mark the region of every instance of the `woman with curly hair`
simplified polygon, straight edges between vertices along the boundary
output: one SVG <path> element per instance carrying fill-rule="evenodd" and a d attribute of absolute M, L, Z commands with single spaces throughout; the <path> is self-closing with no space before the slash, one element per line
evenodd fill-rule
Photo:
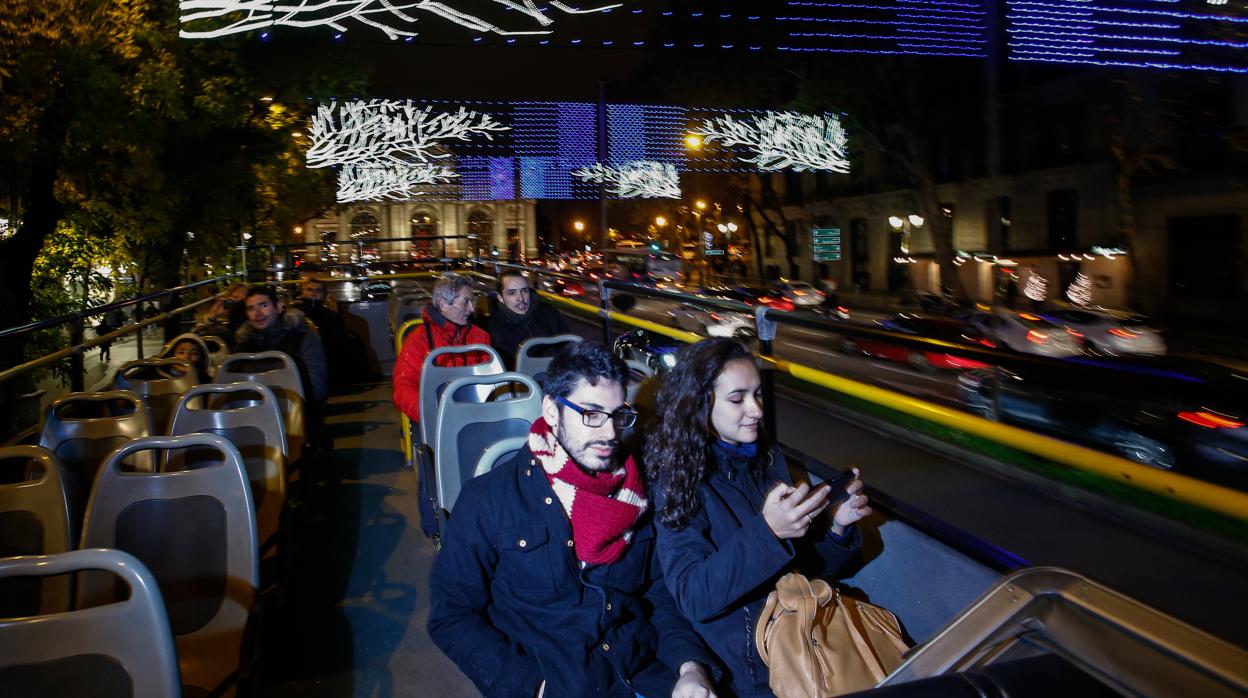
<path fill-rule="evenodd" d="M 810 577 L 832 578 L 856 552 L 862 538 L 854 524 L 871 512 L 856 468 L 844 501 L 830 506 L 830 487 L 793 482 L 781 450 L 761 432 L 763 413 L 759 373 L 749 351 L 733 339 L 708 339 L 682 349 L 658 393 L 655 417 L 643 453 L 656 499 L 658 552 L 665 580 L 678 606 L 728 668 L 734 693 L 739 696 L 771 696 L 768 668 L 757 655 L 753 632 L 768 594 L 782 575 L 795 569 Z"/>

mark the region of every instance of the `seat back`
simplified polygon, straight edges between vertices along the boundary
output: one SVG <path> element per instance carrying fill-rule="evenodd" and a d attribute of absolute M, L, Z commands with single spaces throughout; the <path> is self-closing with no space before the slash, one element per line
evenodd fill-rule
<path fill-rule="evenodd" d="M 436 500 L 441 509 L 451 511 L 464 483 L 476 475 L 478 463 L 487 449 L 502 439 L 527 436 L 532 422 L 541 415 L 541 389 L 531 377 L 517 372 L 458 378 L 447 385 L 437 409 L 437 441 L 434 448 L 436 479 Z M 483 389 L 496 396 L 505 389 L 509 399 L 482 401 L 478 398 Z"/>
<path fill-rule="evenodd" d="M 417 291 L 405 291 L 392 293 L 388 301 L 389 322 L 392 332 L 396 331 L 403 323 L 409 320 L 421 318 L 423 309 L 432 301 L 432 296 L 422 290 Z"/>
<path fill-rule="evenodd" d="M 218 691 L 238 669 L 244 634 L 257 595 L 259 562 L 255 516 L 242 457 L 230 442 L 212 433 L 168 437 L 148 437 L 126 444 L 109 457 L 100 471 L 88 505 L 81 546 L 123 549 L 141 560 L 153 574 L 164 598 L 184 684 L 206 692 Z M 142 473 L 124 472 L 120 466 L 127 455 L 144 450 L 159 452 L 194 448 L 187 459 L 194 467 L 174 472 Z M 109 600 L 115 592 L 111 581 L 85 574 L 79 581 L 77 598 L 80 606 Z"/>
<path fill-rule="evenodd" d="M 185 361 L 177 358 L 158 359 L 140 359 L 127 362 L 120 367 L 114 378 L 115 389 L 133 391 L 142 397 L 149 408 L 155 433 L 165 434 L 180 396 L 198 382 L 195 368 Z"/>
<path fill-rule="evenodd" d="M 306 428 L 304 404 L 306 395 L 297 366 L 290 356 L 281 352 L 269 351 L 257 353 L 241 353 L 230 355 L 220 367 L 214 380 L 219 384 L 242 382 L 259 382 L 269 387 L 280 403 L 288 449 L 288 463 L 299 462 L 306 438 Z"/>
<path fill-rule="evenodd" d="M 96 393 L 71 393 L 50 404 L 45 410 L 39 445 L 49 451 L 64 467 L 74 510 L 81 512 L 102 462 L 117 448 L 134 439 L 154 434 L 149 409 L 140 396 L 130 391 L 109 391 Z M 148 470 L 154 468 L 149 454 L 141 454 L 136 460 L 136 466 Z"/>
<path fill-rule="evenodd" d="M 481 476 L 491 471 L 498 465 L 506 462 L 518 452 L 524 448 L 528 441 L 528 435 L 509 437 L 496 442 L 485 449 L 477 463 L 473 477 Z"/>
<path fill-rule="evenodd" d="M 404 413 L 400 411 L 400 418 L 402 434 L 402 446 L 406 464 L 411 467 L 415 460 L 414 455 L 412 425 L 409 417 Z M 413 319 L 402 323 L 394 333 L 394 356 L 398 357 L 409 333 L 424 324 L 422 319 Z"/>
<path fill-rule="evenodd" d="M 75 527 L 62 466 L 48 450 L 35 446 L 0 447 L 0 558 L 64 553 L 76 547 Z M 0 581 L 0 618 L 66 611 L 69 607 L 69 585 L 66 576 L 42 580 L 35 577 L 23 577 Z"/>
<path fill-rule="evenodd" d="M 447 384 L 460 377 L 491 375 L 503 373 L 505 369 L 497 352 L 487 345 L 473 344 L 472 345 L 437 347 L 427 355 L 423 364 L 420 385 L 420 393 L 421 418 L 420 422 L 421 442 L 436 447 L 436 418 L 439 399 Z M 480 352 L 488 354 L 489 358 L 486 362 L 464 366 L 437 366 L 436 361 L 442 356 L 473 353 Z M 478 395 L 482 401 L 488 398 L 489 388 Z"/>
<path fill-rule="evenodd" d="M 181 695 L 177 656 L 160 592 L 152 573 L 136 558 L 122 551 L 93 549 L 49 555 L 0 559 L 0 580 L 71 574 L 89 570 L 94 574 L 107 574 L 110 587 L 120 580 L 130 589 L 125 599 L 100 606 L 31 617 L 0 618 L 0 685 L 9 696 L 118 696 L 124 698 L 167 698 Z"/>
<path fill-rule="evenodd" d="M 581 336 L 570 334 L 563 334 L 550 337 L 535 337 L 527 339 L 518 346 L 516 357 L 516 372 L 523 373 L 532 377 L 540 383 L 544 380 L 546 371 L 558 351 L 568 344 L 583 341 Z"/>
<path fill-rule="evenodd" d="M 283 426 L 280 403 L 268 387 L 258 382 L 238 382 L 227 384 L 205 384 L 189 389 L 179 402 L 171 424 L 170 434 L 174 436 L 197 433 L 209 433 L 224 437 L 237 448 L 244 463 L 256 512 L 258 538 L 262 547 L 277 534 L 286 497 L 286 461 L 288 450 Z M 171 466 L 180 467 L 175 461 Z"/>
<path fill-rule="evenodd" d="M 208 349 L 208 353 L 210 368 L 210 375 L 214 376 L 221 365 L 229 355 L 229 348 L 225 341 L 219 337 L 212 335 L 200 336 Z"/>

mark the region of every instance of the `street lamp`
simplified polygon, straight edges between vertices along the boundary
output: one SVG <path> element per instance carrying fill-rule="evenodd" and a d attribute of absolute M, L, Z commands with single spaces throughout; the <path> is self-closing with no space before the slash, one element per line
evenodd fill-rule
<path fill-rule="evenodd" d="M 911 214 L 907 217 L 912 226 L 917 227 L 921 227 L 925 224 L 925 219 L 921 216 L 917 214 Z"/>
<path fill-rule="evenodd" d="M 698 134 L 688 134 L 685 139 L 685 143 L 687 147 L 693 150 L 699 150 L 703 145 L 703 137 Z"/>
<path fill-rule="evenodd" d="M 667 225 L 667 219 L 662 215 L 656 217 L 654 221 L 656 226 L 661 228 Z"/>
<path fill-rule="evenodd" d="M 583 221 L 578 220 L 573 223 L 574 229 L 578 232 L 583 232 L 585 228 L 585 225 Z"/>
<path fill-rule="evenodd" d="M 897 216 L 890 216 L 888 220 L 891 227 L 896 228 L 900 228 L 904 225 L 905 221 L 901 217 Z"/>

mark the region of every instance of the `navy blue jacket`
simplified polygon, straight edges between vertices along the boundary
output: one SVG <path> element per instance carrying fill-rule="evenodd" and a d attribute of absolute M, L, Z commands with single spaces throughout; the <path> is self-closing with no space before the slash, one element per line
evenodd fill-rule
<path fill-rule="evenodd" d="M 721 673 L 712 655 L 676 607 L 661 577 L 656 553 L 652 510 L 643 515 L 623 556 L 615 563 L 582 568 L 573 551 L 571 526 L 542 469 L 526 446 L 512 461 L 466 483 L 459 496 L 431 574 L 429 633 L 436 644 L 476 685 L 484 696 L 533 698 L 544 679 L 549 698 L 578 698 L 590 696 L 668 698 L 680 667 L 686 661 L 700 661 L 716 677 Z"/>
<path fill-rule="evenodd" d="M 770 696 L 768 667 L 759 658 L 755 644 L 755 628 L 769 592 L 782 574 L 796 570 L 810 577 L 832 579 L 860 546 L 860 534 L 856 525 L 842 538 L 814 527 L 802 540 L 780 540 L 772 533 L 761 513 L 766 494 L 778 482 L 794 484 L 779 447 L 751 461 L 745 457 L 733 456 L 717 445 L 714 449 L 715 467 L 698 489 L 700 507 L 681 531 L 657 523 L 658 551 L 667 584 L 680 609 L 716 653 L 729 673 L 733 692 L 740 697 Z M 656 493 L 656 508 L 661 508 L 665 499 L 662 490 Z"/>

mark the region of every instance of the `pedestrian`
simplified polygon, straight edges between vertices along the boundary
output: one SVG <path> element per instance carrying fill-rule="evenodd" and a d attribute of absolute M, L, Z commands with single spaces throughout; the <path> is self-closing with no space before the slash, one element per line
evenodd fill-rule
<path fill-rule="evenodd" d="M 100 318 L 95 327 L 96 337 L 102 337 L 112 332 L 115 328 L 111 327 L 107 314 Z M 112 340 L 108 340 L 98 345 L 99 349 L 99 363 L 108 363 L 111 359 L 111 350 Z"/>

